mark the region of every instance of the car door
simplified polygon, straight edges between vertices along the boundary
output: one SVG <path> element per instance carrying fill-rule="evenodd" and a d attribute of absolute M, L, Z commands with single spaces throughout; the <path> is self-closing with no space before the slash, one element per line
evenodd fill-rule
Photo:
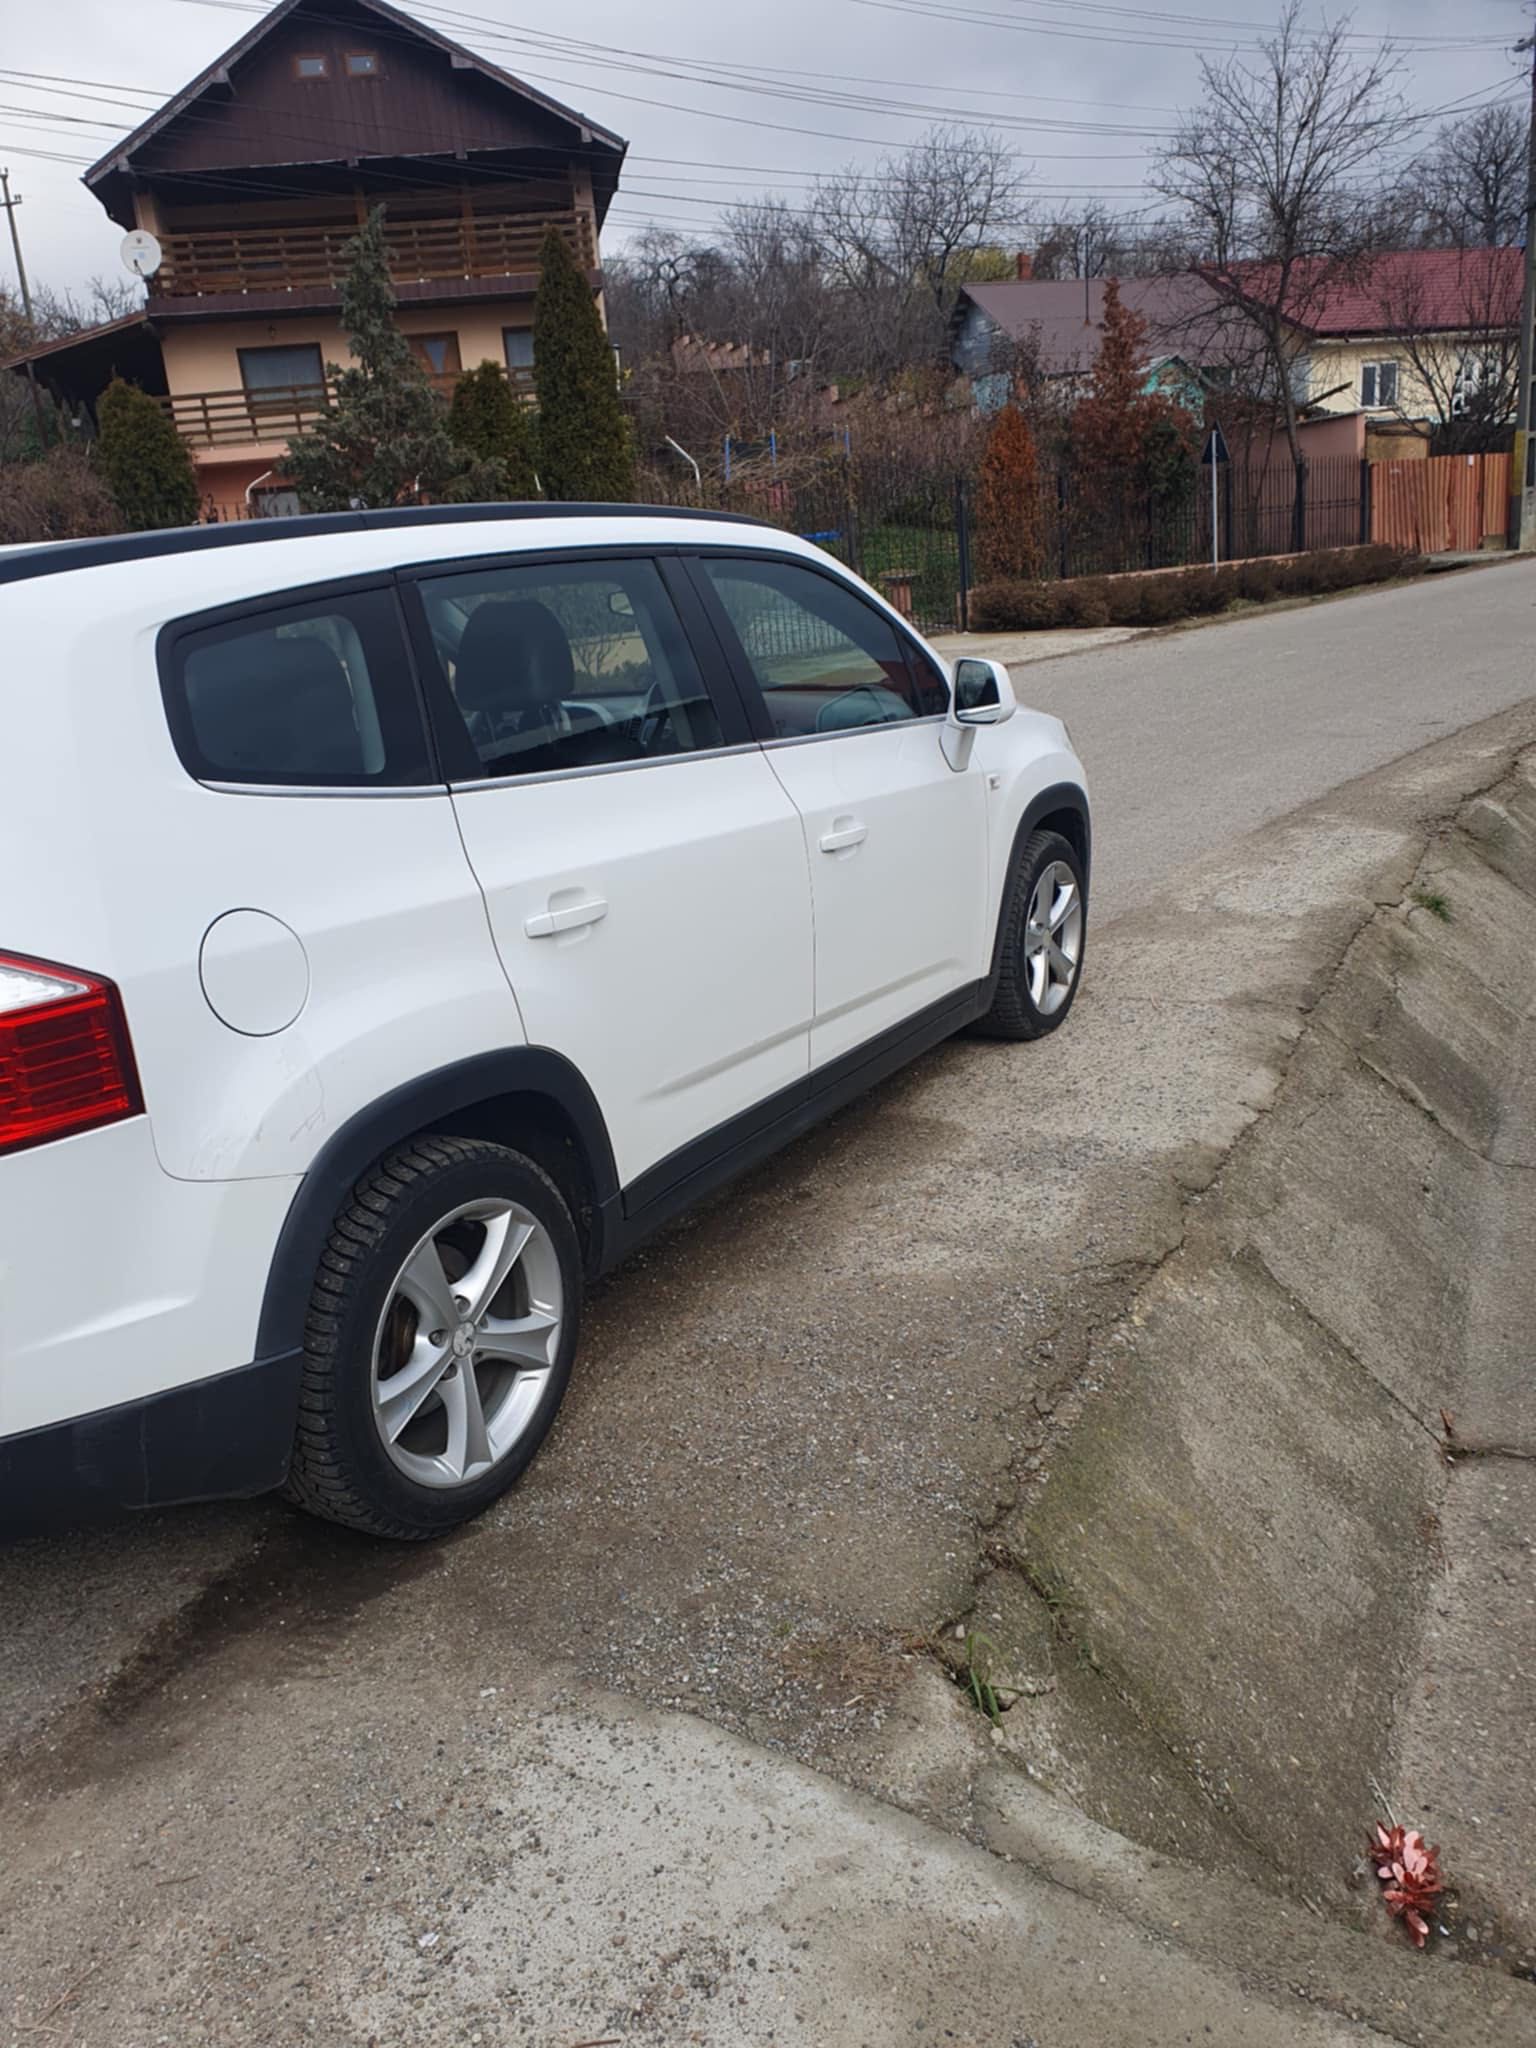
<path fill-rule="evenodd" d="M 766 755 L 801 816 L 811 877 L 815 932 L 815 1011 L 811 1043 L 812 1073 L 973 983 L 983 974 L 988 832 L 984 778 L 980 770 L 951 768 L 939 743 L 949 686 L 930 659 L 883 611 L 837 574 L 796 558 L 722 553 L 697 555 L 693 571 L 708 593 L 763 737 Z"/>
<path fill-rule="evenodd" d="M 808 1067 L 813 971 L 808 873 L 798 813 L 749 732 L 743 708 L 685 581 L 643 552 L 510 558 L 420 571 L 411 580 L 416 629 L 459 824 L 529 1041 L 570 1058 L 592 1088 L 606 1121 L 621 1181 L 628 1184 L 699 1141 L 783 1089 L 803 1088 Z"/>

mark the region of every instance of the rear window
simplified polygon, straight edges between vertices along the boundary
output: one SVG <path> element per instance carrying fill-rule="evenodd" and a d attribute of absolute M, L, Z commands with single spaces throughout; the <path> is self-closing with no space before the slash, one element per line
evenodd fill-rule
<path fill-rule="evenodd" d="M 173 737 L 184 765 L 201 780 L 283 787 L 384 787 L 419 784 L 432 778 L 420 711 L 406 666 L 393 602 L 385 592 L 367 591 L 248 614 L 203 630 L 178 628 L 161 665 L 165 700 Z"/>

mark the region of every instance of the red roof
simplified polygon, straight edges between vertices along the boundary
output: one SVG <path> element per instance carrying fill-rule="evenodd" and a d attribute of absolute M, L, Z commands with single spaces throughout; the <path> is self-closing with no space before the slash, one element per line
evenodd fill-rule
<path fill-rule="evenodd" d="M 1294 324 L 1319 337 L 1371 336 L 1406 328 L 1475 331 L 1517 324 L 1522 289 L 1523 251 L 1513 247 L 1456 249 L 1426 249 L 1385 252 L 1358 265 L 1326 265 L 1317 260 L 1297 267 L 1287 312 Z M 1267 266 L 1235 266 L 1226 274 L 1239 289 L 1246 278 L 1264 279 Z"/>

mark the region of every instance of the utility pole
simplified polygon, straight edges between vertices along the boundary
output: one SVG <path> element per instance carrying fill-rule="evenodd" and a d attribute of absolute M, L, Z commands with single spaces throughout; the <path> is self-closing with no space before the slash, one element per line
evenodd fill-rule
<path fill-rule="evenodd" d="M 1516 422 L 1511 468 L 1508 519 L 1508 543 L 1511 549 L 1536 550 L 1536 423 L 1533 419 L 1533 393 L 1536 389 L 1536 32 L 1518 47 L 1531 49 L 1531 120 L 1527 152 L 1527 184 L 1525 218 L 1524 284 L 1521 317 Z"/>
<path fill-rule="evenodd" d="M 16 214 L 22 202 L 22 194 L 12 195 L 8 169 L 0 168 L 0 203 L 7 215 L 23 311 L 28 331 L 29 343 L 36 340 L 36 332 L 31 297 L 23 256 Z M 27 365 L 27 375 L 40 449 L 46 449 L 48 441 L 42 395 L 36 379 L 35 366 L 29 361 Z"/>

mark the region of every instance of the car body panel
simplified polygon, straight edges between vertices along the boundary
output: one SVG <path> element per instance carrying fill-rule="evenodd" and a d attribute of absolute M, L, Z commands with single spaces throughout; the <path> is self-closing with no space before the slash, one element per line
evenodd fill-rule
<path fill-rule="evenodd" d="M 353 1173 L 419 1128 L 445 1128 L 476 1086 L 540 1090 L 551 1073 L 605 1159 L 592 1225 L 604 1265 L 675 1209 L 986 1006 L 1005 881 L 1022 822 L 1049 788 L 1087 815 L 1082 770 L 1058 721 L 1025 711 L 1001 725 L 962 732 L 938 718 L 452 791 L 441 763 L 415 790 L 257 790 L 200 783 L 177 758 L 162 699 L 156 646 L 168 624 L 354 577 L 390 587 L 397 571 L 530 551 L 607 548 L 682 559 L 716 548 L 764 550 L 815 563 L 915 640 L 892 607 L 811 544 L 747 522 L 589 510 L 369 524 L 301 522 L 255 544 L 149 535 L 143 545 L 12 554 L 0 575 L 4 709 L 13 773 L 0 823 L 0 946 L 111 978 L 121 991 L 147 1114 L 0 1159 L 0 1444 L 21 1460 L 36 1433 L 71 1428 L 66 1456 L 87 1458 L 100 1412 L 131 1459 L 137 1403 L 155 1405 L 156 1468 L 195 1494 L 197 1459 L 163 1455 L 175 1418 L 246 1412 L 194 1391 L 267 1356 L 283 1371 L 260 1382 L 287 1400 L 303 1303 L 336 1195 L 326 1159 Z M 528 928 L 592 894 L 606 903 L 602 919 L 530 936 Z M 703 619 L 684 610 L 698 662 L 716 688 L 723 658 Z M 852 819 L 869 829 L 851 850 L 819 846 Z M 210 1486 L 239 1490 L 226 1458 Z M 263 998 L 278 981 L 293 993 L 272 1011 Z M 291 1299 L 272 1317 L 278 1274 Z"/>

